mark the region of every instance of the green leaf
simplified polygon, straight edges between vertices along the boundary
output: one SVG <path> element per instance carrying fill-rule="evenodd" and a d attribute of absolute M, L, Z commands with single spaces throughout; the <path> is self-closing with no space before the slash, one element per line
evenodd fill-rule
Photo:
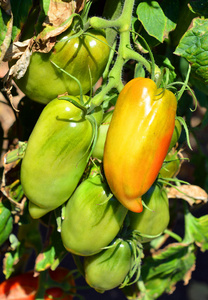
<path fill-rule="evenodd" d="M 51 0 L 41 0 L 43 10 L 46 16 L 48 14 L 50 3 Z"/>
<path fill-rule="evenodd" d="M 53 267 L 55 268 L 60 262 L 63 258 L 68 252 L 65 249 L 62 243 L 61 239 L 60 232 L 57 231 L 55 225 L 52 230 L 51 236 L 50 236 L 48 244 L 43 250 L 37 257 L 36 259 L 35 270 L 39 272 L 43 271 L 50 267 L 53 269 Z"/>
<path fill-rule="evenodd" d="M 161 55 L 155 55 L 155 60 L 156 64 L 160 67 L 160 69 L 162 72 L 165 71 L 166 68 L 168 68 L 169 72 L 169 78 L 168 83 L 173 83 L 176 77 L 175 69 L 174 67 L 171 63 L 169 59 L 165 56 Z M 163 77 L 163 81 L 160 87 L 165 87 L 164 83 L 166 83 L 167 73 L 168 72 L 165 72 Z"/>
<path fill-rule="evenodd" d="M 13 40 L 17 37 L 21 30 L 28 17 L 30 11 L 33 5 L 33 0 L 17 0 L 19 1 L 14 0 L 10 0 L 11 4 L 11 8 L 13 13 L 14 19 L 12 33 L 12 38 Z"/>
<path fill-rule="evenodd" d="M 21 261 L 21 263 L 25 263 L 23 255 L 25 255 L 25 249 L 23 245 L 17 241 L 16 242 L 16 247 L 15 249 L 11 251 L 6 253 L 4 257 L 3 264 L 3 272 L 5 276 L 6 280 L 7 279 L 14 273 L 16 265 Z M 12 239 L 15 239 L 13 236 Z M 22 262 L 21 260 L 22 257 Z"/>
<path fill-rule="evenodd" d="M 137 10 L 137 12 L 138 18 L 149 35 L 155 38 L 161 42 L 163 42 L 164 34 L 166 26 L 166 18 L 158 2 L 154 1 L 143 1 L 138 5 Z"/>
<path fill-rule="evenodd" d="M 198 14 L 207 18 L 208 16 L 208 4 L 207 0 L 190 0 L 189 2 L 189 6 L 190 8 L 193 12 Z"/>
<path fill-rule="evenodd" d="M 192 67 L 192 71 L 198 79 L 199 79 L 203 82 L 208 82 L 208 20 L 200 19 L 195 19 L 193 22 L 193 27 L 185 33 L 180 42 L 174 53 L 175 54 L 183 57 L 190 63 Z"/>
<path fill-rule="evenodd" d="M 2 61 L 7 50 L 11 42 L 12 30 L 13 20 L 12 16 L 10 16 L 4 12 L 4 11 L 1 7 L 0 10 L 0 29 L 1 27 L 0 34 L 0 62 Z"/>
<path fill-rule="evenodd" d="M 208 250 L 208 230 L 207 232 L 208 224 L 208 215 L 205 215 L 199 218 L 194 217 L 190 212 L 187 212 L 185 216 L 185 236 L 184 241 L 189 242 L 195 242 L 198 247 L 200 247 L 201 251 L 205 251 Z"/>
<path fill-rule="evenodd" d="M 142 283 L 140 280 L 137 285 L 140 291 L 140 296 L 136 299 L 157 299 L 161 295 L 166 292 L 170 292 L 174 290 L 176 283 L 181 280 L 184 280 L 184 283 L 187 284 L 191 276 L 192 271 L 195 266 L 195 248 L 193 244 L 188 245 L 183 243 L 174 243 L 169 245 L 165 248 L 155 253 L 152 257 L 148 257 L 144 259 L 142 268 L 141 273 Z"/>

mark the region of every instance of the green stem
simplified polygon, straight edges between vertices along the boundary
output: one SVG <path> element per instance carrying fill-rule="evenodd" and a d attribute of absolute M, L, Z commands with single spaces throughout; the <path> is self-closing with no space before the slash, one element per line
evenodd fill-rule
<path fill-rule="evenodd" d="M 124 0 L 113 0 L 115 1 L 110 0 L 106 0 L 103 13 L 103 18 L 112 20 L 116 20 L 121 14 Z M 106 37 L 107 41 L 110 46 L 113 46 L 116 40 L 117 35 L 118 33 L 116 29 L 114 28 L 106 28 L 105 33 L 106 31 Z"/>
<path fill-rule="evenodd" d="M 180 243 L 181 241 L 182 243 L 182 238 L 180 236 L 173 232 L 167 229 L 163 232 L 166 234 L 167 234 L 173 238 Z"/>
<path fill-rule="evenodd" d="M 132 49 L 130 41 L 132 14 L 134 4 L 134 0 L 125 0 L 122 12 L 120 16 L 115 20 L 108 20 L 97 17 L 93 17 L 89 20 L 90 24 L 93 28 L 99 29 L 108 28 L 115 28 L 118 30 L 120 37 L 118 50 L 118 54 L 115 62 L 110 72 L 108 77 L 109 79 L 105 86 L 104 84 L 101 90 L 98 94 L 93 97 L 91 105 L 93 109 L 93 107 L 101 105 L 106 95 L 111 89 L 116 88 L 119 93 L 123 89 L 122 76 L 122 72 L 124 64 L 129 60 L 135 60 L 141 62 L 146 68 L 151 73 L 151 64 L 143 57 Z"/>
<path fill-rule="evenodd" d="M 46 285 L 48 272 L 46 271 L 42 271 L 41 273 L 40 271 L 39 280 L 39 285 L 35 299 L 37 300 L 41 300 L 44 299 L 45 289 L 46 291 Z"/>
<path fill-rule="evenodd" d="M 90 20 L 90 25 L 94 28 L 98 29 L 109 28 L 118 28 L 119 32 L 130 31 L 132 13 L 134 4 L 134 0 L 125 0 L 122 12 L 120 16 L 117 19 L 113 20 L 108 20 L 97 17 L 92 17 Z"/>

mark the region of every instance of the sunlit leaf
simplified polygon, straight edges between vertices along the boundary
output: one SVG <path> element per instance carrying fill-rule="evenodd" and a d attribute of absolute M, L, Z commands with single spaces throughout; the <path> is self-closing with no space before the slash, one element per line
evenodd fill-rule
<path fill-rule="evenodd" d="M 191 64 L 192 68 L 192 72 L 195 77 L 199 79 L 204 83 L 208 83 L 208 19 L 202 19 L 196 18 L 193 22 L 193 27 L 188 30 L 184 35 L 174 53 L 183 57 Z"/>

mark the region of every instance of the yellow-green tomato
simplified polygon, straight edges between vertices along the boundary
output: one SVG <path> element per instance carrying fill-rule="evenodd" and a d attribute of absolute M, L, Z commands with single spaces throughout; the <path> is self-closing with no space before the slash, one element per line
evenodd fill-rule
<path fill-rule="evenodd" d="M 92 153 L 92 157 L 95 158 L 100 159 L 98 160 L 103 160 L 104 148 L 106 138 L 108 129 L 109 127 L 110 122 L 112 117 L 113 111 L 110 111 L 104 115 L 104 118 L 101 125 L 100 126 L 98 130 L 98 134 L 96 143 Z"/>
<path fill-rule="evenodd" d="M 54 99 L 45 106 L 29 138 L 28 143 L 21 167 L 21 182 L 24 193 L 30 201 L 29 209 L 30 213 L 33 218 L 39 218 L 48 212 L 63 204 L 71 195 L 78 184 L 88 162 L 93 138 L 93 127 L 89 120 L 84 114 L 82 110 L 66 100 Z M 70 96 L 75 101 L 79 102 L 79 98 Z"/>
<path fill-rule="evenodd" d="M 76 33 L 70 28 L 67 32 L 63 33 L 58 39 L 53 49 L 48 53 L 34 52 L 31 57 L 29 66 L 24 76 L 21 78 L 15 81 L 19 88 L 32 100 L 46 104 L 53 99 L 62 94 L 67 93 L 71 95 L 80 95 L 80 87 L 77 81 L 70 76 L 71 75 L 77 79 L 80 83 L 84 95 L 88 92 L 102 75 L 108 60 L 109 52 L 109 48 L 103 32 L 92 29 L 89 30 L 79 37 L 70 38 Z M 60 70 L 59 68 L 63 69 L 64 71 Z M 68 76 L 65 72 L 69 73 Z"/>
<path fill-rule="evenodd" d="M 181 163 L 179 156 L 177 151 L 174 150 L 174 147 L 167 155 L 163 163 L 163 165 L 159 173 L 159 177 L 164 179 L 167 178 L 171 178 L 175 177 L 178 173 L 180 169 Z"/>
<path fill-rule="evenodd" d="M 182 128 L 181 124 L 177 118 L 175 121 L 175 126 L 171 140 L 171 141 L 168 151 L 170 151 L 176 144 L 179 139 L 181 134 Z"/>

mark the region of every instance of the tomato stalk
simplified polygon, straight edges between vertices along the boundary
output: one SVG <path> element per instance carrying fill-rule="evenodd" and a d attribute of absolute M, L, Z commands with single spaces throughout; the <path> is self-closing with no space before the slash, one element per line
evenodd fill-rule
<path fill-rule="evenodd" d="M 112 88 L 116 88 L 120 93 L 123 88 L 122 77 L 122 72 L 124 64 L 128 61 L 132 59 L 142 63 L 149 72 L 151 72 L 151 64 L 143 57 L 138 53 L 133 50 L 131 46 L 130 40 L 131 18 L 133 9 L 134 1 L 130 0 L 129 1 L 125 1 L 121 15 L 115 20 L 108 20 L 97 17 L 93 17 L 89 20 L 90 24 L 93 28 L 101 29 L 106 28 L 117 28 L 120 36 L 120 41 L 118 51 L 119 55 L 117 55 L 116 60 L 108 76 L 109 80 L 107 84 L 102 86 L 104 87 L 101 90 L 92 100 L 92 107 L 98 106 L 102 103 L 105 96 Z"/>

